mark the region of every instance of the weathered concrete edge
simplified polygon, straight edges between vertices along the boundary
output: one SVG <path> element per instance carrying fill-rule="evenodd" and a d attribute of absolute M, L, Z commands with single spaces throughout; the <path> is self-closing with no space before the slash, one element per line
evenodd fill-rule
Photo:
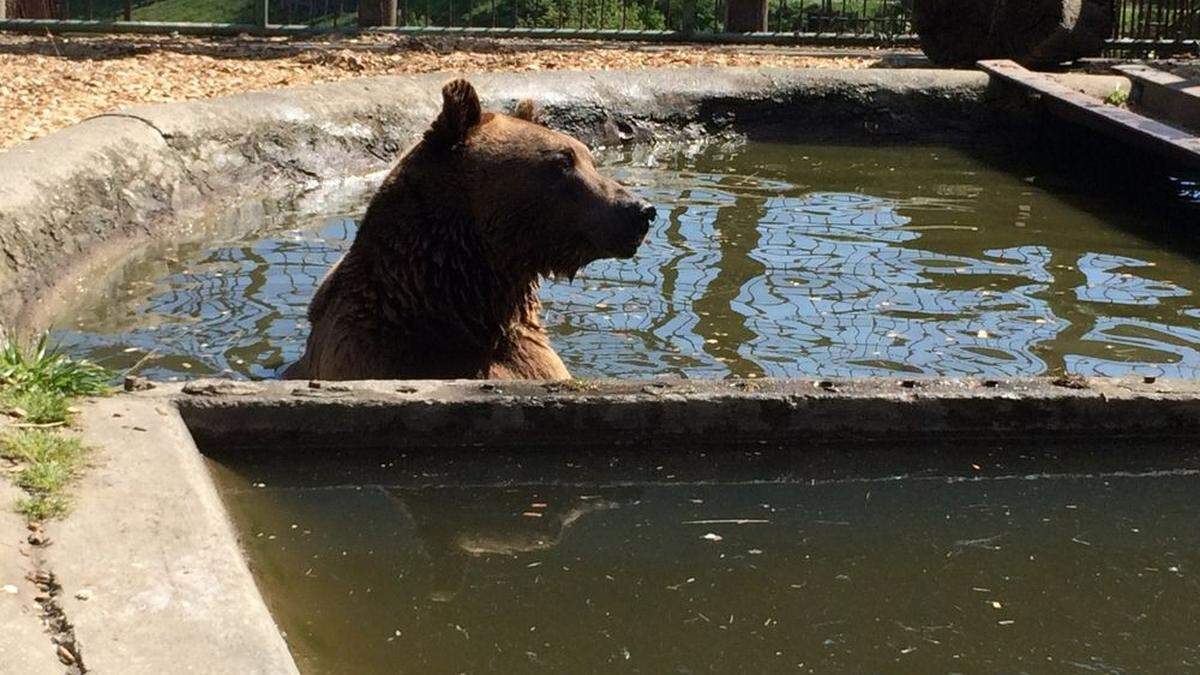
<path fill-rule="evenodd" d="M 292 657 L 257 588 L 213 480 L 177 411 L 159 401 L 120 396 L 88 401 L 81 414 L 84 442 L 92 449 L 91 466 L 79 483 L 73 512 L 68 519 L 48 525 L 53 544 L 44 551 L 45 563 L 62 585 L 61 607 L 73 627 L 77 647 L 88 673 L 239 673 L 272 675 L 298 672 Z M 75 594 L 86 589 L 85 600 Z"/>
<path fill-rule="evenodd" d="M 156 238 L 186 237 L 205 213 L 272 191 L 301 189 L 319 182 L 384 169 L 436 114 L 439 88 L 449 74 L 371 78 L 198 101 L 135 108 L 95 118 L 0 154 L 0 328 L 43 329 L 54 313 L 57 283 L 85 278 L 89 264 L 113 260 L 139 243 Z M 698 124 L 702 132 L 784 119 L 798 129 L 837 129 L 852 139 L 978 129 L 981 117 L 995 119 L 987 77 L 977 72 L 933 70 L 848 70 L 694 69 L 676 70 L 471 75 L 489 107 L 502 109 L 527 96 L 545 105 L 550 123 L 601 144 L 645 140 Z M 1111 76 L 1076 76 L 1078 87 L 1111 90 Z"/>
<path fill-rule="evenodd" d="M 163 386 L 147 395 L 169 399 L 179 410 L 201 449 L 218 450 L 250 446 L 275 446 L 285 451 L 325 447 L 590 447 L 634 444 L 687 445 L 779 442 L 801 450 L 809 444 L 921 441 L 1002 436 L 1011 439 L 1158 437 L 1192 436 L 1200 431 L 1200 382 L 1188 380 L 1101 379 L 1060 381 L 1047 378 L 1011 380 L 908 380 L 906 379 L 695 381 L 690 380 L 527 382 L 421 381 L 328 383 L 202 380 L 179 386 Z"/>

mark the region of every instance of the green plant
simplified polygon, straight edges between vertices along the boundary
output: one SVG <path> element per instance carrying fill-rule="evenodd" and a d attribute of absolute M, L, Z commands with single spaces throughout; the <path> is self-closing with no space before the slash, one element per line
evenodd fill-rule
<path fill-rule="evenodd" d="M 89 361 L 73 359 L 49 345 L 48 337 L 43 334 L 33 346 L 25 347 L 15 340 L 7 340 L 0 349 L 0 388 L 7 391 L 44 392 L 57 394 L 63 397 L 105 394 L 109 389 L 114 376 L 111 371 Z"/>
<path fill-rule="evenodd" d="M 26 347 L 14 340 L 5 341 L 0 347 L 0 406 L 10 413 L 17 413 L 23 424 L 64 424 L 70 413 L 69 401 L 72 396 L 107 394 L 114 376 L 111 371 L 85 360 L 73 359 L 50 346 L 44 334 L 35 344 Z M 0 456 L 20 464 L 12 482 L 28 493 L 16 505 L 17 510 L 33 521 L 62 515 L 70 508 L 65 486 L 79 473 L 86 450 L 77 438 L 43 429 L 26 429 L 4 436 L 0 441 Z"/>
<path fill-rule="evenodd" d="M 65 493 L 66 486 L 79 472 L 87 450 L 78 438 L 46 430 L 24 430 L 5 436 L 0 443 L 0 456 L 21 464 L 12 481 L 27 492 L 28 496 L 18 501 L 17 510 L 32 520 L 39 520 L 64 514 L 69 507 L 69 500 Z"/>
<path fill-rule="evenodd" d="M 0 396 L 0 403 L 11 412 L 16 414 L 25 422 L 35 424 L 52 424 L 66 422 L 70 409 L 66 398 L 56 393 L 38 390 L 28 391 L 18 390 L 13 392 L 7 392 Z"/>
<path fill-rule="evenodd" d="M 1106 104 L 1116 106 L 1123 106 L 1127 104 L 1129 99 L 1129 92 L 1120 89 L 1116 89 L 1107 96 L 1104 100 Z"/>

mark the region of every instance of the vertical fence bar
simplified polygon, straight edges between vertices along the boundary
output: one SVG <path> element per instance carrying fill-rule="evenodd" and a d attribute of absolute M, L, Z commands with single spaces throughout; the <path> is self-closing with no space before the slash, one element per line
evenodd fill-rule
<path fill-rule="evenodd" d="M 255 4 L 255 25 L 262 27 L 266 27 L 269 23 L 269 0 L 257 0 Z M 127 7 L 129 4 L 127 1 Z"/>

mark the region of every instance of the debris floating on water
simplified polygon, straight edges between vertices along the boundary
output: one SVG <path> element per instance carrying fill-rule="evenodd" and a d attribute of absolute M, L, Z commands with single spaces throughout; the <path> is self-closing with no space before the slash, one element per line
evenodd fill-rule
<path fill-rule="evenodd" d="M 723 540 L 723 537 L 717 534 L 710 532 L 705 534 L 702 538 L 713 542 L 718 542 Z"/>

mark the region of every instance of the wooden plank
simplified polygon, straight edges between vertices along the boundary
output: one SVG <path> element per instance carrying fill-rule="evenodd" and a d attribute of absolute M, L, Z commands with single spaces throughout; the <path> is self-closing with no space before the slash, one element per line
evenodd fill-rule
<path fill-rule="evenodd" d="M 1138 107 L 1156 118 L 1189 127 L 1193 131 L 1200 130 L 1200 82 L 1188 79 L 1142 64 L 1124 64 L 1115 66 L 1112 69 L 1126 76 L 1133 82 L 1131 101 Z"/>
<path fill-rule="evenodd" d="M 1188 132 L 1077 92 L 1040 73 L 1030 71 L 1012 61 L 1006 60 L 979 61 L 978 66 L 993 77 L 1015 85 L 1039 95 L 1049 111 L 1066 120 L 1086 126 L 1119 141 L 1162 156 L 1172 161 L 1194 168 L 1200 168 L 1200 139 Z"/>

